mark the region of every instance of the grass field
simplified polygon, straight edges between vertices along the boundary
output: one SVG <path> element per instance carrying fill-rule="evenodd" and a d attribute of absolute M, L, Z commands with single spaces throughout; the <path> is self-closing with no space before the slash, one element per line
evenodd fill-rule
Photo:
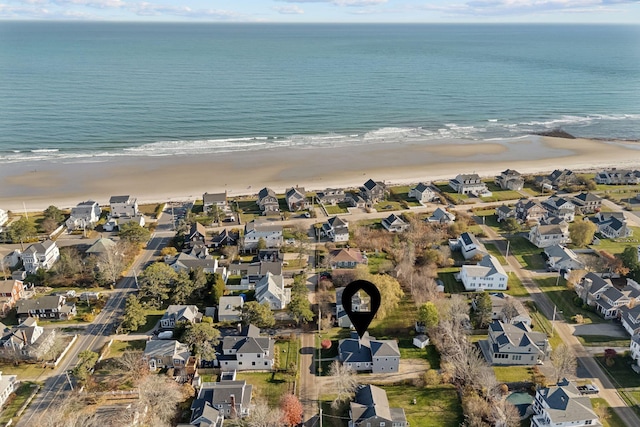
<path fill-rule="evenodd" d="M 524 297 L 529 296 L 529 293 L 520 280 L 515 274 L 509 274 L 508 281 L 508 289 L 505 293 L 515 297 Z"/>
<path fill-rule="evenodd" d="M 640 241 L 640 227 L 634 227 L 632 226 L 630 227 L 633 231 L 633 235 L 629 237 L 625 238 L 609 239 L 601 239 L 599 245 L 590 245 L 589 247 L 595 250 L 602 251 L 606 251 L 615 254 L 622 253 L 626 247 L 631 246 L 636 247 Z"/>
<path fill-rule="evenodd" d="M 608 404 L 605 399 L 599 398 L 592 398 L 591 400 L 594 410 L 598 412 L 602 411 L 607 415 L 603 418 L 601 415 L 600 420 L 604 427 L 625 427 L 626 425 L 618 415 L 612 409 Z"/>
<path fill-rule="evenodd" d="M 531 367 L 527 366 L 493 366 L 492 368 L 496 376 L 497 381 L 501 383 L 522 382 L 532 381 L 532 374 Z"/>
<path fill-rule="evenodd" d="M 347 210 L 348 205 L 345 203 L 339 203 L 341 204 L 333 205 L 324 205 L 324 207 L 328 215 L 333 215 L 344 214 L 348 213 L 348 208 Z"/>
<path fill-rule="evenodd" d="M 440 183 L 434 184 L 444 196 L 456 204 L 463 204 L 470 198 L 466 195 L 456 193 L 446 182 L 438 182 Z"/>
<path fill-rule="evenodd" d="M 264 399 L 270 407 L 277 407 L 282 396 L 292 391 L 292 385 L 285 374 L 281 373 L 263 372 L 238 372 L 235 380 L 244 380 L 253 386 L 253 399 Z"/>
<path fill-rule="evenodd" d="M 113 358 L 120 357 L 125 351 L 144 350 L 146 343 L 146 339 L 141 339 L 143 340 L 125 341 L 114 340 L 112 344 L 109 349 L 108 357 Z"/>
<path fill-rule="evenodd" d="M 484 181 L 490 191 L 493 193 L 491 197 L 483 197 L 480 199 L 484 202 L 499 202 L 507 200 L 517 200 L 523 197 L 518 191 L 508 190 L 503 190 L 499 187 L 492 181 Z"/>
<path fill-rule="evenodd" d="M 609 336 L 593 335 L 585 335 L 583 336 L 577 336 L 578 340 L 585 346 L 608 347 L 629 347 L 630 343 L 630 339 L 624 339 L 620 338 L 616 339 Z"/>
<path fill-rule="evenodd" d="M 507 262 L 505 258 L 494 244 L 485 244 L 485 248 L 487 249 L 490 254 L 497 258 L 501 265 L 507 265 Z"/>
<path fill-rule="evenodd" d="M 451 267 L 449 268 L 443 268 L 438 270 L 438 277 L 444 284 L 446 294 L 447 293 L 457 293 L 466 292 L 462 283 L 455 280 L 454 274 L 459 272 L 461 268 Z"/>
<path fill-rule="evenodd" d="M 535 279 L 535 282 L 539 285 L 541 290 L 546 294 L 557 307 L 558 311 L 562 313 L 563 318 L 570 323 L 574 322 L 572 318 L 578 314 L 582 315 L 584 319 L 584 323 L 601 323 L 605 320 L 595 313 L 589 310 L 584 309 L 575 305 L 573 301 L 577 294 L 567 288 L 565 279 L 561 278 L 556 286 L 557 277 L 551 277 L 542 279 Z"/>
<path fill-rule="evenodd" d="M 23 382 L 18 387 L 8 398 L 3 407 L 0 416 L 0 424 L 5 425 L 13 418 L 35 389 L 35 384 L 30 382 Z"/>
<path fill-rule="evenodd" d="M 402 210 L 406 208 L 400 203 L 401 202 L 391 200 L 387 200 L 379 203 L 373 206 L 374 209 L 379 212 L 389 211 L 393 211 Z"/>
<path fill-rule="evenodd" d="M 520 264 L 525 268 L 533 270 L 538 270 L 545 269 L 545 263 L 541 253 L 543 250 L 535 246 L 525 238 L 521 236 L 516 236 L 509 238 L 510 244 L 510 253 L 514 255 Z"/>
<path fill-rule="evenodd" d="M 614 363 L 611 367 L 606 365 L 603 355 L 598 355 L 595 359 L 612 380 L 616 388 L 635 388 L 640 387 L 640 375 L 636 374 L 631 367 L 633 362 L 631 358 L 620 355 L 614 358 Z"/>
<path fill-rule="evenodd" d="M 166 310 L 155 310 L 149 309 L 145 311 L 146 323 L 142 325 L 136 330 L 131 332 L 138 333 L 142 333 L 150 331 L 157 323 L 161 318 Z"/>
<path fill-rule="evenodd" d="M 390 407 L 399 407 L 404 408 L 406 416 L 410 426 L 415 427 L 456 427 L 460 425 L 463 420 L 462 409 L 456 390 L 453 386 L 438 386 L 419 388 L 404 384 L 400 385 L 383 386 L 387 394 Z M 417 404 L 413 404 L 414 399 Z"/>

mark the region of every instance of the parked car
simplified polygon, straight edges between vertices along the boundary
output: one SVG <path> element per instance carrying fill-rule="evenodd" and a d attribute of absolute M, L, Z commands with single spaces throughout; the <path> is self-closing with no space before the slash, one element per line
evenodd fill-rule
<path fill-rule="evenodd" d="M 599 393 L 599 388 L 596 386 L 592 384 L 588 384 L 586 385 L 577 387 L 578 391 L 582 394 L 595 394 Z"/>

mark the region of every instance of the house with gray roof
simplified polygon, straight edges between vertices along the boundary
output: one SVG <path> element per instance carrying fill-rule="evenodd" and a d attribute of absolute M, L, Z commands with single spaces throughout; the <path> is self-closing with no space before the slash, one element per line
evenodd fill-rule
<path fill-rule="evenodd" d="M 637 372 L 640 371 L 640 334 L 637 330 L 632 336 L 630 342 L 630 356 L 634 361 L 636 368 L 633 370 Z"/>
<path fill-rule="evenodd" d="M 215 249 L 219 249 L 225 246 L 236 246 L 240 237 L 238 233 L 235 233 L 226 229 L 222 229 L 219 234 L 215 235 L 211 238 L 211 246 Z"/>
<path fill-rule="evenodd" d="M 267 273 L 255 286 L 255 298 L 258 303 L 262 304 L 267 303 L 272 310 L 284 310 L 291 300 L 291 289 L 285 287 L 283 275 L 274 275 L 268 271 Z"/>
<path fill-rule="evenodd" d="M 215 417 L 233 418 L 243 418 L 249 415 L 251 406 L 252 388 L 252 384 L 247 384 L 245 380 L 225 380 L 217 382 L 203 382 L 198 391 L 198 395 L 192 404 L 192 423 L 199 418 L 204 416 L 208 419 Z M 211 408 L 207 410 L 207 405 Z"/>
<path fill-rule="evenodd" d="M 110 216 L 114 218 L 125 217 L 135 217 L 139 215 L 137 199 L 128 195 L 122 196 L 112 196 L 109 201 L 110 207 Z"/>
<path fill-rule="evenodd" d="M 535 222 L 540 223 L 547 217 L 548 213 L 547 209 L 537 200 L 531 200 L 523 198 L 518 201 L 514 207 L 515 211 L 516 219 L 521 222 Z"/>
<path fill-rule="evenodd" d="M 89 247 L 85 252 L 86 255 L 92 255 L 99 256 L 103 254 L 107 253 L 112 250 L 114 250 L 117 244 L 114 240 L 107 238 L 100 238 L 94 242 L 94 244 Z"/>
<path fill-rule="evenodd" d="M 566 426 L 577 427 L 603 427 L 594 410 L 589 396 L 583 396 L 577 388 L 576 384 L 569 381 L 565 378 L 552 387 L 545 387 L 537 389 L 535 398 L 531 407 L 533 411 L 531 418 L 531 427 L 562 427 Z"/>
<path fill-rule="evenodd" d="M 274 224 L 259 222 L 254 220 L 245 224 L 245 228 L 244 235 L 242 239 L 242 247 L 244 251 L 254 251 L 258 248 L 258 243 L 261 239 L 265 242 L 266 248 L 275 248 L 283 246 L 283 227 L 279 224 Z"/>
<path fill-rule="evenodd" d="M 502 205 L 496 209 L 496 214 L 498 223 L 499 222 L 501 222 L 509 218 L 515 218 L 516 216 L 516 211 L 513 207 L 505 206 L 507 205 Z"/>
<path fill-rule="evenodd" d="M 571 222 L 574 221 L 575 217 L 576 206 L 573 204 L 569 198 L 559 197 L 553 196 L 555 197 L 550 197 L 546 200 L 542 202 L 543 207 L 549 212 L 549 216 L 554 216 L 559 218 L 567 222 Z"/>
<path fill-rule="evenodd" d="M 479 175 L 474 173 L 475 174 L 459 174 L 454 178 L 449 180 L 449 186 L 456 192 L 460 194 L 469 194 L 479 196 L 491 196 L 491 193 L 488 189 L 487 185 L 483 183 Z"/>
<path fill-rule="evenodd" d="M 372 385 L 360 385 L 356 391 L 353 402 L 350 403 L 349 414 L 349 427 L 408 427 L 408 422 L 403 408 L 390 407 L 386 393 L 382 388 Z"/>
<path fill-rule="evenodd" d="M 480 242 L 474 234 L 468 232 L 464 232 L 455 240 L 449 240 L 449 246 L 452 251 L 455 250 L 460 251 L 466 260 L 470 259 L 478 255 L 483 256 L 489 254 L 483 243 Z"/>
<path fill-rule="evenodd" d="M 44 242 L 31 244 L 22 254 L 22 259 L 25 271 L 30 274 L 35 274 L 38 269 L 49 270 L 58 259 L 60 255 L 59 250 L 55 242 L 51 240 L 45 240 Z"/>
<path fill-rule="evenodd" d="M 34 299 L 22 300 L 18 301 L 16 305 L 18 318 L 22 321 L 30 317 L 39 318 L 45 320 L 67 320 L 73 318 L 76 314 L 76 307 L 75 303 L 67 302 L 65 296 L 59 295 L 53 296 L 44 296 Z"/>
<path fill-rule="evenodd" d="M 561 245 L 555 245 L 544 248 L 544 252 L 547 258 L 546 263 L 548 271 L 559 271 L 563 270 L 567 271 L 584 269 L 585 267 L 584 263 L 580 261 L 578 257 L 574 251 Z"/>
<path fill-rule="evenodd" d="M 265 215 L 271 213 L 275 213 L 279 212 L 279 202 L 276 193 L 272 189 L 265 187 L 259 191 L 258 196 L 257 203 L 261 211 Z"/>
<path fill-rule="evenodd" d="M 236 322 L 241 320 L 241 309 L 244 304 L 244 298 L 241 296 L 233 296 L 230 295 L 226 296 L 221 296 L 219 300 L 218 317 L 218 322 Z"/>
<path fill-rule="evenodd" d="M 597 212 L 600 210 L 602 203 L 602 198 L 592 193 L 588 192 L 583 192 L 571 198 L 575 206 L 577 211 L 582 214 L 587 214 Z"/>
<path fill-rule="evenodd" d="M 224 212 L 226 212 L 230 210 L 227 197 L 227 191 L 220 193 L 203 193 L 203 210 L 206 212 L 213 208 L 212 207 L 216 207 Z"/>
<path fill-rule="evenodd" d="M 240 285 L 228 285 L 229 290 L 248 290 L 255 289 L 256 284 L 268 273 L 275 275 L 282 275 L 283 267 L 282 261 L 260 261 L 256 262 L 247 263 L 239 262 L 232 262 L 229 266 L 229 275 L 241 276 Z"/>
<path fill-rule="evenodd" d="M 631 185 L 640 184 L 640 171 L 636 170 L 628 170 L 613 168 L 608 170 L 603 170 L 597 173 L 594 179 L 597 184 L 616 185 Z"/>
<path fill-rule="evenodd" d="M 224 422 L 224 417 L 220 410 L 216 409 L 208 402 L 203 399 L 201 400 L 195 399 L 191 406 L 192 414 L 190 422 L 187 424 L 183 423 L 177 424 L 177 427 L 222 427 Z"/>
<path fill-rule="evenodd" d="M 626 306 L 620 308 L 620 317 L 621 323 L 625 330 L 628 332 L 631 337 L 639 333 L 640 333 L 640 304 L 632 307 Z"/>
<path fill-rule="evenodd" d="M 316 193 L 316 199 L 319 204 L 328 205 L 336 205 L 339 203 L 345 202 L 346 197 L 345 193 L 343 189 L 338 189 L 328 188 L 324 190 Z"/>
<path fill-rule="evenodd" d="M 537 225 L 531 228 L 528 234 L 528 240 L 538 248 L 544 248 L 555 245 L 564 245 L 570 241 L 569 228 L 568 224 L 562 220 L 559 224 Z"/>
<path fill-rule="evenodd" d="M 368 179 L 360 189 L 360 193 L 367 203 L 370 206 L 384 200 L 388 192 L 387 187 L 385 183 L 381 181 L 373 181 L 372 179 Z"/>
<path fill-rule="evenodd" d="M 396 232 L 396 233 L 405 231 L 409 228 L 409 224 L 405 221 L 399 216 L 395 214 L 392 214 L 382 220 L 381 224 L 387 231 L 392 232 Z"/>
<path fill-rule="evenodd" d="M 504 190 L 511 190 L 518 191 L 523 189 L 524 183 L 524 179 L 520 173 L 515 170 L 508 169 L 501 172 L 501 174 L 495 177 L 495 184 L 499 187 Z"/>
<path fill-rule="evenodd" d="M 599 294 L 595 301 L 596 311 L 602 315 L 606 319 L 613 319 L 619 317 L 621 308 L 625 306 L 633 306 L 640 303 L 640 286 L 631 280 L 624 288 L 620 289 L 616 287 L 609 287 Z"/>
<path fill-rule="evenodd" d="M 628 237 L 633 235 L 633 230 L 627 226 L 627 221 L 623 212 L 598 212 L 595 216 L 588 218 L 594 223 L 598 229 L 598 232 L 607 238 L 611 238 Z"/>
<path fill-rule="evenodd" d="M 151 340 L 146 342 L 145 348 L 143 356 L 148 364 L 151 371 L 166 368 L 184 368 L 191 355 L 188 345 L 175 340 Z"/>
<path fill-rule="evenodd" d="M 49 350 L 55 341 L 56 333 L 55 329 L 45 329 L 37 324 L 36 318 L 27 318 L 24 322 L 11 328 L 6 328 L 0 329 L 0 358 L 7 360 L 24 360 L 37 361 L 41 360 Z"/>
<path fill-rule="evenodd" d="M 493 365 L 535 365 L 540 361 L 544 361 L 549 354 L 551 350 L 546 333 L 534 332 L 527 324 L 520 322 L 514 324 L 504 323 L 499 320 L 495 320 L 489 325 L 488 334 L 488 339 L 479 341 L 480 347 L 486 360 Z"/>
<path fill-rule="evenodd" d="M 490 297 L 492 305 L 492 320 L 499 320 L 505 323 L 509 323 L 513 324 L 521 322 L 531 326 L 532 320 L 527 310 L 521 302 L 517 299 L 501 292 L 490 293 Z M 477 298 L 472 301 L 472 306 L 476 311 L 477 307 Z"/>
<path fill-rule="evenodd" d="M 19 385 L 19 381 L 17 379 L 17 375 L 8 375 L 4 374 L 4 376 L 0 370 L 0 408 L 2 407 L 9 397 Z"/>
<path fill-rule="evenodd" d="M 408 193 L 408 197 L 416 199 L 419 203 L 427 203 L 432 201 L 438 198 L 438 195 L 431 186 L 423 183 L 420 183 L 410 189 Z"/>
<path fill-rule="evenodd" d="M 573 171 L 566 169 L 562 170 L 555 170 L 550 174 L 548 176 L 536 177 L 535 181 L 538 186 L 544 188 L 551 188 L 558 189 L 570 186 L 579 184 L 580 180 L 578 176 Z"/>
<path fill-rule="evenodd" d="M 224 337 L 221 342 L 221 353 L 217 358 L 216 362 L 221 369 L 226 370 L 272 370 L 273 368 L 275 353 L 275 342 L 271 337 L 260 336 L 260 329 L 252 325 L 248 325 L 243 328 L 239 335 L 229 335 Z"/>
<path fill-rule="evenodd" d="M 508 286 L 508 277 L 504 269 L 496 257 L 490 255 L 485 255 L 477 265 L 463 265 L 459 276 L 464 286 L 466 291 L 485 291 L 506 290 Z"/>
<path fill-rule="evenodd" d="M 90 200 L 81 202 L 71 210 L 70 217 L 66 220 L 65 224 L 68 230 L 71 231 L 79 229 L 91 228 L 95 226 L 100 219 L 101 211 L 100 207 L 96 201 Z"/>
<path fill-rule="evenodd" d="M 192 324 L 199 323 L 202 319 L 202 313 L 200 313 L 196 305 L 169 305 L 160 320 L 160 328 L 167 329 L 173 329 L 178 322 L 188 322 Z"/>
<path fill-rule="evenodd" d="M 449 212 L 446 210 L 441 208 L 437 208 L 430 217 L 425 220 L 430 223 L 446 224 L 450 224 L 454 222 L 456 217 L 453 213 Z"/>
<path fill-rule="evenodd" d="M 356 332 L 352 332 L 351 337 L 347 339 L 343 339 L 339 341 L 339 359 L 344 365 L 349 367 L 355 371 L 369 371 L 376 373 L 398 372 L 400 359 L 400 354 L 396 340 L 378 340 L 366 334 L 360 339 Z"/>
<path fill-rule="evenodd" d="M 202 258 L 183 252 L 181 252 L 175 257 L 167 259 L 166 262 L 175 272 L 185 271 L 190 272 L 201 268 L 206 273 L 213 273 L 220 272 L 225 280 L 227 275 L 226 268 L 221 268 L 225 271 L 219 271 L 220 269 L 218 262 L 218 259 L 208 255 L 206 258 Z"/>
<path fill-rule="evenodd" d="M 285 199 L 289 209 L 292 212 L 309 209 L 311 207 L 311 203 L 309 201 L 306 196 L 306 192 L 304 187 L 287 188 L 285 194 Z"/>
<path fill-rule="evenodd" d="M 337 216 L 335 216 L 328 219 L 322 226 L 322 234 L 330 239 L 334 242 L 345 242 L 349 240 L 349 236 L 348 221 L 345 220 Z"/>
<path fill-rule="evenodd" d="M 577 295 L 582 299 L 584 303 L 592 307 L 595 307 L 596 300 L 600 298 L 601 293 L 614 286 L 613 285 L 610 279 L 605 279 L 593 272 L 590 272 L 581 278 L 579 282 L 574 285 L 574 289 Z"/>
<path fill-rule="evenodd" d="M 340 287 L 335 289 L 336 297 L 336 319 L 338 326 L 345 328 L 350 328 L 353 326 L 346 312 L 342 303 L 342 296 L 346 287 Z M 370 298 L 367 294 L 362 295 L 360 291 L 355 293 L 351 299 L 351 307 L 354 312 L 367 311 L 370 309 Z"/>

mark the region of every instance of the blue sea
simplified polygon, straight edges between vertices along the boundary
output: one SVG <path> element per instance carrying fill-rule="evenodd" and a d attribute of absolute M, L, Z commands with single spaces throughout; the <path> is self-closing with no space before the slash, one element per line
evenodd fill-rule
<path fill-rule="evenodd" d="M 40 160 L 72 162 L 100 161 L 119 156 L 160 156 L 254 150 L 282 147 L 336 146 L 407 141 L 426 144 L 461 139 L 478 141 L 513 138 L 559 128 L 577 136 L 611 139 L 640 139 L 640 26 L 558 25 L 380 25 L 193 24 L 42 22 L 0 22 L 0 163 Z"/>

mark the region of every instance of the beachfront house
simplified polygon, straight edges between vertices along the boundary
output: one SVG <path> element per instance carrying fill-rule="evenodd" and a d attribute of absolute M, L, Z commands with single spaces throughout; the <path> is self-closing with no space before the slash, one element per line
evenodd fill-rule
<path fill-rule="evenodd" d="M 504 323 L 499 320 L 494 320 L 489 326 L 487 340 L 482 340 L 478 342 L 487 362 L 493 365 L 535 365 L 540 361 L 544 361 L 549 354 L 551 349 L 547 337 L 545 333 L 532 331 L 531 327 L 521 321 L 513 324 L 509 323 Z"/>
<path fill-rule="evenodd" d="M 479 196 L 491 195 L 485 183 L 484 184 L 478 174 L 459 174 L 454 178 L 449 180 L 449 186 L 456 192 L 460 194 L 474 195 Z"/>
<path fill-rule="evenodd" d="M 386 391 L 379 387 L 372 385 L 361 385 L 356 389 L 354 401 L 350 403 L 349 410 L 349 418 L 348 427 L 408 427 L 409 425 L 403 408 L 395 407 L 390 407 L 387 396 Z"/>
<path fill-rule="evenodd" d="M 263 215 L 266 215 L 271 213 L 275 213 L 279 212 L 279 202 L 276 193 L 272 189 L 265 187 L 259 191 L 258 196 L 257 203 Z"/>
<path fill-rule="evenodd" d="M 449 246 L 452 251 L 460 251 L 465 259 L 468 260 L 477 256 L 484 256 L 488 254 L 488 252 L 483 243 L 480 242 L 473 233 L 464 232 L 456 239 L 449 240 Z"/>
<path fill-rule="evenodd" d="M 128 195 L 122 196 L 112 196 L 109 201 L 110 207 L 110 216 L 114 218 L 127 217 L 135 217 L 139 215 L 137 199 Z"/>
<path fill-rule="evenodd" d="M 100 207 L 96 201 L 91 200 L 80 202 L 76 207 L 72 208 L 70 216 L 65 223 L 66 226 L 69 231 L 85 229 L 94 227 L 100 219 L 101 211 Z"/>
<path fill-rule="evenodd" d="M 51 240 L 46 240 L 41 243 L 35 243 L 29 246 L 22 254 L 22 260 L 25 271 L 29 274 L 35 274 L 40 269 L 49 270 L 58 259 L 60 255 L 59 250 L 55 242 Z"/>
<path fill-rule="evenodd" d="M 432 187 L 428 185 L 423 183 L 419 183 L 419 184 L 411 188 L 408 193 L 408 197 L 416 199 L 419 203 L 427 203 L 432 201 L 438 198 L 438 194 L 434 191 Z"/>
<path fill-rule="evenodd" d="M 226 212 L 230 210 L 227 197 L 227 193 L 226 191 L 222 193 L 203 193 L 203 211 L 206 212 L 210 211 L 214 207 L 215 207 L 224 212 Z"/>
<path fill-rule="evenodd" d="M 538 186 L 542 188 L 548 188 L 559 189 L 567 187 L 574 185 L 578 185 L 580 182 L 580 178 L 573 171 L 566 169 L 562 170 L 554 170 L 550 175 L 541 177 L 537 177 L 535 181 Z"/>
<path fill-rule="evenodd" d="M 322 230 L 322 234 L 330 239 L 334 242 L 347 242 L 349 239 L 348 221 L 345 220 L 337 216 L 335 216 L 328 219 L 327 222 L 323 223 Z"/>
<path fill-rule="evenodd" d="M 528 240 L 538 248 L 544 248 L 555 245 L 564 245 L 570 241 L 569 228 L 566 222 L 563 221 L 558 224 L 540 225 L 535 225 L 530 231 L 528 235 Z"/>
<path fill-rule="evenodd" d="M 499 187 L 504 190 L 511 190 L 518 191 L 523 189 L 524 183 L 524 179 L 520 173 L 515 170 L 508 169 L 501 172 L 501 174 L 495 177 L 495 184 Z"/>
<path fill-rule="evenodd" d="M 613 238 L 628 237 L 633 234 L 633 230 L 627 225 L 627 221 L 624 212 L 598 212 L 594 216 L 589 218 L 597 227 L 599 233 L 600 233 L 607 238 Z"/>
<path fill-rule="evenodd" d="M 640 171 L 636 170 L 620 170 L 616 168 L 614 168 L 607 170 L 603 170 L 597 173 L 594 179 L 597 184 L 614 185 L 633 185 L 640 184 Z"/>
<path fill-rule="evenodd" d="M 462 282 L 466 291 L 506 290 L 508 286 L 508 277 L 506 272 L 498 260 L 493 255 L 485 255 L 477 265 L 463 265 L 458 279 Z"/>
<path fill-rule="evenodd" d="M 9 218 L 8 213 L 6 210 L 0 209 L 0 227 L 4 226 L 8 221 Z"/>
<path fill-rule="evenodd" d="M 367 332 L 361 339 L 355 331 L 352 331 L 350 338 L 340 340 L 338 348 L 339 354 L 339 360 L 346 366 L 358 372 L 363 371 L 369 371 L 375 373 L 385 373 L 398 372 L 400 360 L 400 352 L 396 340 L 380 340 L 370 336 Z"/>
<path fill-rule="evenodd" d="M 245 224 L 245 230 L 244 235 L 242 238 L 242 248 L 244 252 L 258 250 L 258 244 L 262 238 L 266 248 L 280 248 L 283 244 L 283 225 L 258 222 L 254 220 Z"/>
<path fill-rule="evenodd" d="M 360 193 L 366 201 L 368 206 L 371 206 L 385 199 L 388 192 L 387 187 L 384 182 L 378 181 L 374 181 L 370 179 L 364 183 L 364 184 L 360 189 Z"/>
<path fill-rule="evenodd" d="M 338 189 L 328 188 L 324 190 L 316 193 L 316 199 L 319 204 L 328 205 L 335 205 L 345 202 L 346 198 L 345 193 L 343 189 Z"/>
<path fill-rule="evenodd" d="M 582 395 L 575 384 L 564 378 L 555 386 L 538 388 L 533 402 L 531 406 L 533 413 L 531 417 L 531 427 L 602 427 L 602 424 L 594 410 L 589 396 Z"/>
<path fill-rule="evenodd" d="M 397 233 L 406 231 L 409 227 L 409 224 L 406 222 L 399 216 L 395 214 L 391 214 L 391 215 L 383 219 L 381 223 L 384 228 L 388 231 Z"/>
<path fill-rule="evenodd" d="M 305 190 L 303 187 L 287 188 L 285 194 L 285 198 L 288 208 L 291 212 L 309 209 L 311 206 L 311 204 L 307 198 Z"/>
<path fill-rule="evenodd" d="M 548 271 L 559 271 L 563 270 L 567 271 L 584 269 L 585 267 L 584 263 L 579 260 L 578 257 L 574 251 L 561 245 L 553 245 L 543 249 L 547 259 L 546 263 Z"/>

